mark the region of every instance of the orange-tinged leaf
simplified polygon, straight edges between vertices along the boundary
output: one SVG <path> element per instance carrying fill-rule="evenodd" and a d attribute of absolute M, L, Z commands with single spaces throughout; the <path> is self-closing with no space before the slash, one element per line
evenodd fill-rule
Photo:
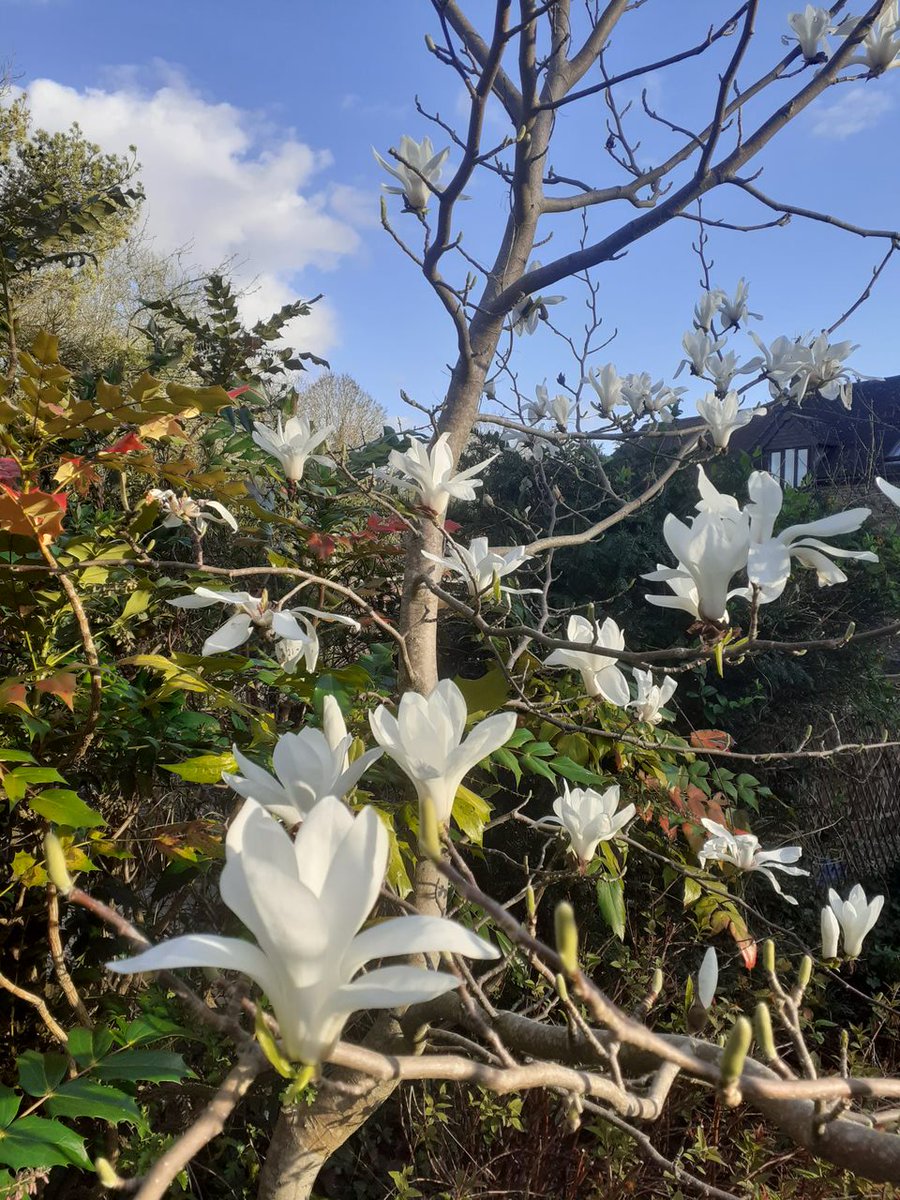
<path fill-rule="evenodd" d="M 124 454 L 139 451 L 144 451 L 149 448 L 133 433 L 128 433 L 106 449 L 103 453 L 116 454 Z"/>
<path fill-rule="evenodd" d="M 719 730 L 695 730 L 690 735 L 690 744 L 694 747 L 701 749 L 716 750 L 729 750 L 733 743 L 733 739 L 729 733 Z"/>
<path fill-rule="evenodd" d="M 27 703 L 27 685 L 15 679 L 10 679 L 0 685 L 0 708 L 14 705 L 29 713 L 31 711 Z"/>
<path fill-rule="evenodd" d="M 36 683 L 36 690 L 58 697 L 72 712 L 74 705 L 74 695 L 77 684 L 76 675 L 70 672 L 61 671 Z"/>
<path fill-rule="evenodd" d="M 61 493 L 47 493 L 37 490 L 20 492 L 0 483 L 0 528 L 14 535 L 34 539 L 47 544 L 62 533 L 62 524 L 67 505 L 67 497 Z"/>

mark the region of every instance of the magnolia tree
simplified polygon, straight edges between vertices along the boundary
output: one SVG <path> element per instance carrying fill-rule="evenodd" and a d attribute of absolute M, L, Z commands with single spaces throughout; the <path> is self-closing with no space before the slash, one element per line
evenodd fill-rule
<path fill-rule="evenodd" d="M 123 660 L 232 713 L 241 744 L 213 761 L 233 799 L 217 889 L 234 922 L 191 921 L 179 935 L 150 939 L 74 876 L 93 808 L 31 803 L 53 825 L 45 842 L 49 886 L 132 944 L 106 965 L 116 975 L 161 973 L 167 995 L 233 1046 L 233 1065 L 209 1102 L 142 1174 L 127 1179 L 107 1156 L 93 1161 L 103 1185 L 149 1199 L 162 1196 L 254 1088 L 280 1075 L 283 1105 L 259 1182 L 265 1200 L 311 1197 L 319 1169 L 401 1083 L 416 1080 L 458 1080 L 500 1094 L 549 1091 L 572 1122 L 612 1127 L 686 1195 L 734 1197 L 654 1146 L 653 1132 L 676 1082 L 761 1113 L 790 1142 L 865 1179 L 900 1182 L 900 1144 L 892 1131 L 900 1080 L 850 1072 L 846 1055 L 811 1049 L 803 1004 L 810 986 L 840 987 L 846 964 L 862 955 L 884 900 L 842 883 L 821 909 L 821 945 L 782 927 L 777 954 L 756 907 L 768 886 L 787 907 L 803 867 L 803 845 L 762 845 L 744 808 L 711 799 L 698 813 L 688 851 L 652 849 L 636 816 L 671 809 L 689 764 L 744 768 L 757 756 L 678 732 L 677 691 L 696 669 L 896 633 L 900 622 L 799 644 L 765 638 L 766 618 L 799 568 L 830 588 L 877 558 L 859 542 L 870 509 L 855 507 L 797 525 L 782 520 L 782 485 L 764 470 L 751 473 L 745 497 L 719 492 L 706 467 L 758 413 L 815 395 L 852 405 L 851 345 L 832 334 L 762 337 L 746 280 L 713 280 L 706 252 L 712 231 L 737 226 L 711 210 L 720 191 L 743 191 L 762 211 L 747 233 L 797 217 L 885 243 L 876 278 L 900 243 L 898 232 L 866 228 L 768 196 L 757 184 L 764 150 L 793 120 L 833 88 L 878 77 L 900 61 L 900 21 L 895 0 L 850 16 L 842 4 L 785 15 L 783 44 L 757 44 L 758 0 L 747 0 L 663 61 L 632 66 L 642 3 L 611 0 L 572 13 L 568 0 L 472 7 L 436 0 L 428 51 L 465 89 L 469 116 L 459 130 L 421 104 L 422 130 L 375 155 L 388 175 L 381 223 L 429 285 L 455 332 L 458 352 L 445 397 L 411 436 L 338 456 L 302 411 L 269 419 L 239 402 L 265 394 L 248 369 L 230 387 L 163 385 L 146 375 L 127 393 L 100 381 L 95 411 L 75 394 L 50 338 L 8 358 L 3 526 L 22 548 L 9 570 L 58 583 L 78 629 L 89 686 L 68 764 L 83 762 L 102 725 L 106 682 L 91 616 L 90 570 L 115 571 L 176 610 L 216 608 L 216 620 L 175 625 L 179 646 Z M 695 230 L 704 279 L 671 380 L 601 360 L 598 270 L 672 221 Z M 670 557 L 646 564 L 646 603 L 678 611 L 681 645 L 642 651 L 612 617 L 554 607 L 554 554 L 590 544 L 645 506 L 653 504 Z M 614 971 L 597 956 L 583 918 L 585 888 L 620 938 L 629 908 L 626 865 L 652 854 L 706 907 L 692 955 L 661 961 L 638 982 L 641 999 L 627 1010 L 613 1001 Z M 448 516 L 485 496 L 484 478 L 514 455 L 543 499 L 511 515 L 522 536 L 515 546 L 459 537 Z M 620 101 L 622 84 L 683 66 L 709 72 L 709 118 L 703 128 L 685 130 L 643 100 L 640 114 Z M 128 533 L 104 548 L 66 543 L 66 496 L 91 487 L 102 470 L 122 480 Z M 478 644 L 495 690 L 440 676 L 439 633 L 452 615 Z M 550 467 L 570 456 L 596 489 L 604 513 L 575 513 L 561 525 Z M 609 130 L 604 155 L 563 168 L 553 142 L 567 123 L 600 118 Z M 756 972 L 756 1011 L 741 1013 L 718 984 L 719 954 L 729 948 Z M 232 454 L 230 469 L 200 470 L 183 448 L 200 409 Z M 249 723 L 236 678 L 291 697 L 298 719 Z M 476 256 L 463 240 L 464 194 L 474 180 L 500 222 Z M 40 490 L 51 448 L 84 424 L 113 442 L 60 463 L 55 491 Z M 631 494 L 620 494 L 608 475 L 610 446 L 639 447 L 650 466 Z M 526 338 L 542 338 L 559 389 L 524 384 L 516 350 Z M 684 470 L 696 485 L 696 512 L 686 521 L 665 510 L 666 484 Z M 641 121 L 666 128 L 675 148 L 651 167 L 636 155 Z M 360 663 L 378 642 L 382 673 L 335 667 L 322 685 L 331 645 L 351 645 Z M 818 759 L 867 747 L 807 743 L 763 758 Z M 511 797 L 500 815 L 470 789 L 489 770 Z M 238 566 L 250 526 L 268 531 L 265 559 Z M 512 823 L 528 844 L 504 842 L 502 886 L 484 866 Z M 680 1029 L 654 1018 L 665 994 L 683 1004 Z M 580 289 L 590 317 L 581 334 L 565 324 Z M 374 584 L 359 562 L 374 544 L 387 565 Z M 76 1077 L 88 1060 L 52 1018 Z M 475 431 L 494 454 L 461 462 Z M 13 679 L 20 705 L 46 679 Z M 534 800 L 521 783 L 523 770 L 545 784 Z M 405 540 L 403 571 L 390 570 L 399 535 Z M 745 771 L 740 799 L 759 799 Z M 181 778 L 204 780 L 197 757 Z M 145 488 L 136 507 L 124 480 Z"/>

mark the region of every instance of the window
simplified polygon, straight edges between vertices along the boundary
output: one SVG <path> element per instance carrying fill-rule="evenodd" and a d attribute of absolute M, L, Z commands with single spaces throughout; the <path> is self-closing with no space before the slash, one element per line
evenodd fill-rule
<path fill-rule="evenodd" d="M 807 475 L 810 469 L 811 453 L 809 449 L 805 448 L 790 448 L 769 452 L 767 460 L 767 470 L 785 486 L 799 487 Z"/>

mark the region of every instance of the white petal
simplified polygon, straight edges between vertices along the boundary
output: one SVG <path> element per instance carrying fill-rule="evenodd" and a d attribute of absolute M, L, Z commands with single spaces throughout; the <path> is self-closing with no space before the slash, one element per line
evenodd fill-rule
<path fill-rule="evenodd" d="M 223 625 L 206 639 L 202 648 L 202 656 L 208 656 L 220 653 L 225 653 L 245 643 L 251 635 L 253 621 L 247 613 L 237 613 L 226 621 Z"/>
<path fill-rule="evenodd" d="M 171 939 L 154 946 L 133 957 L 107 963 L 107 968 L 115 973 L 127 974 L 192 967 L 200 967 L 239 971 L 255 981 L 268 993 L 272 989 L 274 973 L 263 952 L 256 946 L 242 939 L 202 934 L 191 934 Z"/>
<path fill-rule="evenodd" d="M 485 960 L 499 957 L 499 951 L 488 942 L 456 922 L 444 918 L 410 915 L 382 922 L 366 930 L 353 939 L 342 967 L 350 976 L 368 962 L 377 959 L 432 952 L 444 952 L 460 954 L 470 958 Z"/>

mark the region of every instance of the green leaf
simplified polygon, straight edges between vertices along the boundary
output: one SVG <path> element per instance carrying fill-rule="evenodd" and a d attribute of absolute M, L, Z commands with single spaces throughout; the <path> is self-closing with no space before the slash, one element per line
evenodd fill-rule
<path fill-rule="evenodd" d="M 60 1086 L 55 1094 L 46 1104 L 51 1116 L 74 1118 L 88 1117 L 102 1119 L 115 1123 L 127 1121 L 137 1125 L 142 1123 L 141 1114 L 133 1098 L 115 1088 L 107 1086 L 90 1079 L 74 1079 Z"/>
<path fill-rule="evenodd" d="M 4 1086 L 0 1085 L 0 1129 L 4 1128 L 10 1124 L 18 1111 L 20 1104 L 20 1097 L 10 1089 Z"/>
<path fill-rule="evenodd" d="M 155 1082 L 179 1082 L 190 1073 L 181 1056 L 173 1052 L 141 1049 L 127 1049 L 113 1054 L 99 1063 L 94 1070 L 95 1078 L 102 1081 L 114 1080 L 136 1082 L 140 1081 Z"/>
<path fill-rule="evenodd" d="M 53 1053 L 42 1054 L 30 1049 L 20 1056 L 17 1060 L 20 1087 L 28 1094 L 37 1097 L 42 1097 L 51 1094 L 66 1074 L 67 1060 L 64 1055 Z"/>
<path fill-rule="evenodd" d="M 68 1049 L 80 1068 L 96 1065 L 109 1051 L 113 1044 L 113 1037 L 109 1030 L 100 1028 L 93 1030 L 82 1027 L 75 1027 L 68 1032 L 67 1039 Z"/>
<path fill-rule="evenodd" d="M 0 1132 L 0 1162 L 16 1170 L 57 1166 L 76 1166 L 86 1170 L 93 1170 L 92 1164 L 84 1149 L 84 1140 L 72 1130 L 57 1122 L 34 1116 L 27 1116 L 15 1121 Z"/>
<path fill-rule="evenodd" d="M 147 610 L 151 599 L 153 595 L 153 591 L 149 589 L 138 588 L 130 594 L 121 614 L 119 620 L 124 621 Z"/>
<path fill-rule="evenodd" d="M 236 772 L 239 768 L 231 751 L 219 754 L 209 754 L 197 756 L 176 764 L 161 764 L 164 769 L 189 782 L 200 783 L 215 783 L 220 781 L 223 772 Z"/>
<path fill-rule="evenodd" d="M 462 832 L 473 842 L 477 845 L 481 845 L 485 825 L 490 817 L 491 807 L 483 798 L 461 785 L 457 791 L 452 810 L 452 815 Z"/>
<path fill-rule="evenodd" d="M 534 740 L 534 734 L 526 728 L 520 727 L 514 731 L 513 735 L 506 744 L 507 748 L 518 748 L 525 744 Z"/>
<path fill-rule="evenodd" d="M 497 762 L 513 774 L 517 784 L 521 782 L 522 772 L 516 757 L 509 751 L 503 748 L 500 748 L 492 753 L 491 758 Z"/>
<path fill-rule="evenodd" d="M 55 768 L 35 766 L 24 766 L 15 769 L 15 775 L 29 784 L 54 782 L 65 783 L 64 779 Z"/>
<path fill-rule="evenodd" d="M 509 697 L 509 684 L 506 676 L 499 666 L 494 666 L 484 675 L 476 679 L 467 679 L 457 675 L 454 680 L 466 700 L 470 721 L 477 713 L 491 713 L 502 707 Z"/>
<path fill-rule="evenodd" d="M 624 885 L 622 878 L 611 878 L 605 877 L 597 880 L 596 889 L 599 910 L 605 921 L 619 940 L 624 940 L 625 924 Z"/>
<path fill-rule="evenodd" d="M 595 773 L 578 764 L 566 756 L 560 756 L 553 759 L 548 765 L 558 774 L 570 781 L 590 785 L 596 785 L 602 782 L 601 778 Z"/>
<path fill-rule="evenodd" d="M 27 751 L 10 748 L 0 748 L 0 762 L 14 762 L 35 763 L 33 755 Z"/>
<path fill-rule="evenodd" d="M 529 754 L 524 754 L 521 759 L 521 763 L 523 767 L 528 773 L 539 775 L 554 783 L 556 782 L 556 777 L 552 770 L 543 762 L 540 759 L 534 758 Z"/>
<path fill-rule="evenodd" d="M 99 812 L 85 804 L 75 792 L 68 789 L 47 789 L 29 801 L 29 806 L 35 813 L 56 824 L 77 828 L 92 828 L 105 825 L 106 821 Z"/>
<path fill-rule="evenodd" d="M 145 1013 L 129 1023 L 125 1030 L 125 1041 L 127 1045 L 136 1045 L 165 1037 L 177 1036 L 184 1037 L 192 1036 L 190 1032 L 176 1022 L 164 1015 L 156 1013 Z"/>

